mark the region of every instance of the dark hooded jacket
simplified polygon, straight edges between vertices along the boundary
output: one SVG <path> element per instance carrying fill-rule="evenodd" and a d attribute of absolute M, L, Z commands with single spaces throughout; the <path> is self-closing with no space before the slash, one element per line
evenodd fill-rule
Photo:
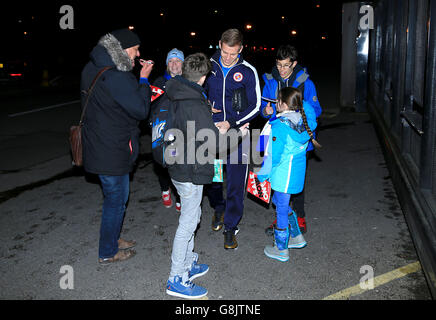
<path fill-rule="evenodd" d="M 174 127 L 180 130 L 183 134 L 184 139 L 183 144 L 183 163 L 178 163 L 170 165 L 168 169 L 172 179 L 181 182 L 190 182 L 194 184 L 201 185 L 212 183 L 214 172 L 214 166 L 213 162 L 218 152 L 226 151 L 227 147 L 225 139 L 219 139 L 220 134 L 212 119 L 211 107 L 206 98 L 203 88 L 199 85 L 193 82 L 187 80 L 181 76 L 176 76 L 166 82 L 166 97 L 169 98 L 176 107 Z M 202 147 L 201 152 L 204 150 L 202 145 L 207 142 L 211 148 L 206 148 L 207 154 L 212 160 L 205 163 L 199 163 L 196 155 L 200 147 Z M 216 139 L 211 144 L 211 141 L 199 141 L 198 134 L 201 129 L 209 129 Z M 187 125 L 188 120 L 195 122 L 195 136 L 190 136 L 188 132 Z M 234 147 L 238 147 L 236 142 Z M 191 157 L 191 162 L 187 157 Z"/>
<path fill-rule="evenodd" d="M 132 67 L 130 59 L 127 54 L 122 48 L 120 42 L 110 33 L 101 38 L 98 44 L 92 51 L 90 55 L 91 61 L 83 68 L 81 80 L 81 90 L 87 90 L 100 69 L 109 66 L 114 67 L 104 73 L 97 82 L 90 96 L 84 120 L 84 124 L 82 132 L 83 154 L 84 169 L 90 173 L 106 175 L 123 175 L 128 173 L 132 170 L 139 151 L 139 132 L 138 123 L 149 115 L 151 93 L 148 85 L 139 84 L 136 78 L 131 71 Z M 82 107 L 84 98 L 82 94 Z"/>

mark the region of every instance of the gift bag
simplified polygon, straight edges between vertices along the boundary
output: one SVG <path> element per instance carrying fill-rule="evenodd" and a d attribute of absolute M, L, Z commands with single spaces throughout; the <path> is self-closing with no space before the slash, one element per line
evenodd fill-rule
<path fill-rule="evenodd" d="M 267 203 L 271 202 L 270 201 L 271 193 L 271 185 L 269 181 L 267 180 L 260 182 L 256 174 L 251 171 L 250 170 L 247 185 L 247 191 L 254 196 Z"/>
<path fill-rule="evenodd" d="M 162 95 L 164 92 L 165 91 L 155 86 L 151 85 L 150 86 L 152 95 L 151 93 L 151 102 L 152 102 Z"/>
<path fill-rule="evenodd" d="M 223 182 L 223 160 L 219 159 L 215 159 L 214 162 L 214 173 L 213 182 Z"/>

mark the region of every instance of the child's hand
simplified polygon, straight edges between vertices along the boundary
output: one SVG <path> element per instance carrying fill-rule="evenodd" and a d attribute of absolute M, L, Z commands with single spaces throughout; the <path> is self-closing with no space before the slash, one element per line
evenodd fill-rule
<path fill-rule="evenodd" d="M 218 128 L 220 133 L 220 134 L 225 135 L 227 132 L 227 130 L 222 128 Z"/>
<path fill-rule="evenodd" d="M 215 124 L 216 126 L 219 130 L 221 134 L 225 134 L 230 128 L 230 123 L 227 121 L 221 121 L 223 122 L 218 122 Z"/>
<path fill-rule="evenodd" d="M 273 107 L 271 107 L 271 103 L 269 101 L 266 107 L 265 106 L 264 113 L 267 115 L 271 115 L 275 112 L 274 111 Z"/>

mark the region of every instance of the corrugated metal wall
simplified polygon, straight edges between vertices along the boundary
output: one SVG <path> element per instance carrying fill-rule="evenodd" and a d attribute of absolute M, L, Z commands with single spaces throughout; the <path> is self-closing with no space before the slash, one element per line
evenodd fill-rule
<path fill-rule="evenodd" d="M 382 144 L 392 177 L 422 265 L 433 296 L 436 297 L 436 154 L 435 150 L 436 128 L 436 0 L 381 0 L 374 3 L 374 28 L 370 32 L 368 93 L 368 110 L 373 118 Z"/>

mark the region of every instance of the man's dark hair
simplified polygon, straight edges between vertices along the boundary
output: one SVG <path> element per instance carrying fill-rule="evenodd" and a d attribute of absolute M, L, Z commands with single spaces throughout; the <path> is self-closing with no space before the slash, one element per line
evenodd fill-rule
<path fill-rule="evenodd" d="M 194 53 L 185 58 L 182 67 L 182 76 L 186 79 L 193 82 L 198 82 L 201 78 L 201 77 L 206 75 L 212 70 L 212 66 L 210 61 L 204 53 Z"/>
<path fill-rule="evenodd" d="M 298 56 L 297 50 L 293 46 L 289 45 L 283 45 L 281 46 L 280 46 L 277 52 L 276 59 L 279 60 L 284 60 L 288 58 L 290 58 L 290 61 L 293 62 L 297 60 Z"/>

